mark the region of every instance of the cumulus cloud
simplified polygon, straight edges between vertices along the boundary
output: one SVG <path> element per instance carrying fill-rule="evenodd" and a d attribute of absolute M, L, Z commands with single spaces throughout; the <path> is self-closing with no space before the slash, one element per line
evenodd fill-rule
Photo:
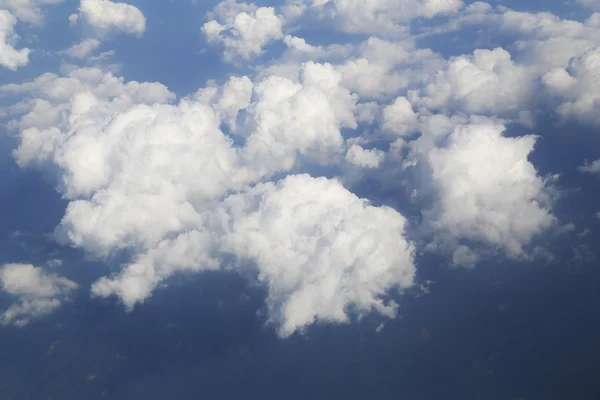
<path fill-rule="evenodd" d="M 28 264 L 4 264 L 0 270 L 0 288 L 6 293 L 15 297 L 18 301 L 2 313 L 0 321 L 3 325 L 9 325 L 24 326 L 33 320 L 47 315 L 55 311 L 70 292 L 77 288 L 77 284 L 66 278 L 47 273 L 44 269 Z"/>
<path fill-rule="evenodd" d="M 390 317 L 395 315 L 396 307 L 394 302 L 386 303 L 381 297 L 394 287 L 404 289 L 413 285 L 415 270 L 412 258 L 413 247 L 404 237 L 405 218 L 391 208 L 373 207 L 344 188 L 339 182 L 322 178 L 313 178 L 307 175 L 289 176 L 281 182 L 261 184 L 244 193 L 229 197 L 222 203 L 223 217 L 229 228 L 222 242 L 223 250 L 254 262 L 259 270 L 259 279 L 267 284 L 269 295 L 267 302 L 271 318 L 278 325 L 280 336 L 286 336 L 316 321 L 348 322 L 348 310 L 351 305 L 360 313 L 375 310 Z"/>
<path fill-rule="evenodd" d="M 147 299 L 174 274 L 226 269 L 257 278 L 266 287 L 268 316 L 283 338 L 316 323 L 345 323 L 354 315 L 373 311 L 393 318 L 397 307 L 389 294 L 411 287 L 417 278 L 413 257 L 417 237 L 422 250 L 436 250 L 446 255 L 450 265 L 472 268 L 492 254 L 524 259 L 544 253 L 535 247 L 537 238 L 554 225 L 552 185 L 539 175 L 529 158 L 537 139 L 532 135 L 512 137 L 504 133 L 507 121 L 533 121 L 532 114 L 540 104 L 552 104 L 565 117 L 594 120 L 596 108 L 596 43 L 600 16 L 581 22 L 562 20 L 548 13 L 520 13 L 478 2 L 463 8 L 461 1 L 320 0 L 294 1 L 274 8 L 229 0 L 217 4 L 201 29 L 208 40 L 222 45 L 225 60 L 236 63 L 260 57 L 273 41 L 283 40 L 283 56 L 252 68 L 249 76 L 233 76 L 222 82 L 211 81 L 191 95 L 180 99 L 159 83 L 127 81 L 101 69 L 64 65 L 60 74 L 48 73 L 26 83 L 0 85 L 0 96 L 21 99 L 4 110 L 8 126 L 21 140 L 13 155 L 20 166 L 37 168 L 57 179 L 57 190 L 69 202 L 54 235 L 62 244 L 77 247 L 100 258 L 124 251 L 131 257 L 118 273 L 101 278 L 91 287 L 94 297 L 116 297 L 130 310 Z M 447 32 L 472 24 L 487 24 L 515 40 L 512 47 L 481 49 L 446 59 L 405 34 L 411 21 L 462 12 L 442 27 Z M 144 17 L 121 3 L 82 0 L 78 18 L 103 31 L 117 30 L 137 34 L 144 33 Z M 346 43 L 310 44 L 292 24 L 309 21 L 335 20 L 345 33 L 374 35 Z M 351 192 L 357 181 L 381 190 L 390 205 L 410 200 L 424 218 L 407 229 L 407 221 L 396 209 L 375 206 Z M 100 44 L 92 38 L 65 51 L 73 57 L 87 58 Z M 565 48 L 565 54 L 553 54 L 552 47 Z M 595 171 L 595 162 L 580 169 Z M 326 170 L 328 177 L 316 177 Z"/>
<path fill-rule="evenodd" d="M 63 0 L 0 0 L 0 9 L 6 9 L 16 16 L 21 21 L 36 25 L 41 25 L 43 22 L 42 6 L 58 4 L 63 2 Z"/>
<path fill-rule="evenodd" d="M 0 94 L 32 94 L 14 113 L 18 117 L 8 124 L 20 133 L 21 143 L 13 154 L 21 166 L 40 166 L 60 177 L 58 189 L 70 201 L 55 235 L 61 243 L 82 248 L 100 258 L 121 250 L 133 250 L 137 255 L 133 263 L 118 276 L 102 279 L 94 285 L 93 292 L 99 296 L 117 295 L 129 309 L 147 298 L 157 285 L 176 271 L 196 271 L 220 266 L 214 253 L 220 251 L 218 237 L 225 238 L 229 233 L 224 224 L 212 221 L 210 216 L 219 213 L 223 199 L 232 192 L 249 193 L 246 188 L 275 174 L 307 163 L 326 164 L 337 158 L 341 161 L 346 153 L 341 128 L 357 126 L 354 116 L 356 97 L 340 85 L 341 75 L 329 64 L 305 63 L 296 81 L 273 75 L 254 83 L 248 77 L 233 77 L 222 87 L 208 87 L 172 105 L 173 96 L 162 84 L 126 82 L 96 68 L 76 68 L 66 71 L 65 76 L 45 75 L 30 82 L 0 86 Z M 242 109 L 245 115 L 238 126 L 234 122 Z M 227 125 L 233 131 L 226 135 L 222 128 Z M 236 136 L 244 145 L 234 145 Z"/>
<path fill-rule="evenodd" d="M 542 77 L 542 81 L 551 94 L 557 97 L 558 105 L 556 109 L 557 113 L 565 118 L 575 118 L 586 121 L 596 123 L 600 123 L 600 47 L 588 51 L 572 59 L 566 68 L 557 68 L 550 71 Z"/>
<path fill-rule="evenodd" d="M 146 19 L 141 11 L 136 7 L 126 3 L 117 2 L 113 2 L 109 0 L 81 0 L 79 8 L 79 17 L 83 19 L 88 24 L 102 33 L 113 32 L 121 32 L 138 36 L 142 36 L 146 28 Z M 79 18 L 73 16 L 69 18 L 71 23 L 75 23 Z"/>
<path fill-rule="evenodd" d="M 262 53 L 265 46 L 271 41 L 283 38 L 283 17 L 275 14 L 275 9 L 271 7 L 258 7 L 253 4 L 237 3 L 233 1 L 227 1 L 219 4 L 213 13 L 209 14 L 213 19 L 202 26 L 202 31 L 208 41 L 222 44 L 224 48 L 224 59 L 231 62 L 238 58 L 248 60 Z"/>
<path fill-rule="evenodd" d="M 0 64 L 6 68 L 14 71 L 23 66 L 27 65 L 29 61 L 29 57 L 30 49 L 25 48 L 18 50 L 14 47 L 14 43 L 17 36 L 14 31 L 14 28 L 17 21 L 15 17 L 8 11 L 0 9 Z"/>
<path fill-rule="evenodd" d="M 533 149 L 536 137 L 530 135 L 519 137 L 507 137 L 503 136 L 504 126 L 492 123 L 458 125 L 445 139 L 446 145 L 429 150 L 426 156 L 432 175 L 432 182 L 437 194 L 437 201 L 433 209 L 427 212 L 427 216 L 436 233 L 446 240 L 465 240 L 471 243 L 488 245 L 516 258 L 525 256 L 523 246 L 529 244 L 535 236 L 543 232 L 554 224 L 555 219 L 550 210 L 551 198 L 544 180 L 538 176 L 534 166 L 527 159 Z M 453 257 L 454 262 L 464 262 L 471 264 L 476 261 L 467 248 L 459 247 Z"/>

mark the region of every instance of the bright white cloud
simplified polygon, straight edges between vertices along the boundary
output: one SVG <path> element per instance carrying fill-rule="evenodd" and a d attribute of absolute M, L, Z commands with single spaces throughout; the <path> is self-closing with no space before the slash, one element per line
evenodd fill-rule
<path fill-rule="evenodd" d="M 419 91 L 409 91 L 409 99 L 417 105 L 433 110 L 440 110 L 447 109 L 475 114 L 495 115 L 520 111 L 522 107 L 527 105 L 534 83 L 531 69 L 514 63 L 509 53 L 500 47 L 493 50 L 475 50 L 472 56 L 461 56 L 452 58 L 445 69 L 438 72 L 429 84 Z"/>
<path fill-rule="evenodd" d="M 145 32 L 146 26 L 146 19 L 141 11 L 136 7 L 126 3 L 117 2 L 113 2 L 109 0 L 81 0 L 79 8 L 79 16 L 87 23 L 94 28 L 103 33 L 116 31 L 135 35 L 139 37 Z M 70 22 L 73 23 L 77 22 L 78 18 L 70 17 Z"/>
<path fill-rule="evenodd" d="M 428 214 L 428 219 L 438 235 L 446 234 L 455 240 L 465 240 L 477 244 L 484 244 L 503 251 L 511 257 L 524 257 L 523 247 L 531 242 L 533 238 L 554 224 L 555 218 L 549 210 L 550 196 L 543 179 L 538 176 L 534 166 L 527 159 L 535 144 L 535 136 L 503 137 L 504 126 L 494 123 L 459 125 L 445 139 L 446 145 L 432 149 L 425 155 L 431 169 L 433 185 L 439 195 L 434 207 Z M 473 259 L 465 249 L 454 255 L 455 261 Z"/>
<path fill-rule="evenodd" d="M 29 56 L 30 50 L 26 48 L 18 50 L 14 47 L 15 40 L 17 36 L 14 31 L 14 27 L 17 21 L 15 17 L 8 11 L 0 9 L 0 65 L 6 68 L 14 71 L 23 66 L 27 65 L 29 61 Z"/>
<path fill-rule="evenodd" d="M 596 174 L 600 174 L 600 159 L 599 159 L 592 162 L 591 163 L 587 162 L 583 165 L 578 168 L 582 172 Z"/>
<path fill-rule="evenodd" d="M 230 62 L 240 58 L 244 60 L 248 60 L 262 53 L 265 46 L 271 41 L 283 38 L 283 18 L 275 13 L 274 7 L 257 7 L 253 4 L 239 4 L 227 0 L 216 7 L 214 13 L 210 14 L 214 18 L 202 26 L 202 31 L 209 42 L 221 43 L 224 47 L 224 59 Z"/>
<path fill-rule="evenodd" d="M 270 183 L 259 185 L 245 193 L 234 195 L 224 201 L 223 205 L 225 221 L 230 228 L 222 241 L 223 250 L 254 262 L 259 270 L 259 279 L 267 284 L 269 295 L 267 302 L 271 318 L 279 327 L 279 334 L 284 337 L 317 321 L 328 322 L 347 322 L 349 306 L 361 313 L 373 310 L 390 317 L 395 315 L 396 303 L 385 303 L 381 297 L 389 290 L 396 287 L 402 289 L 413 286 L 415 269 L 412 258 L 413 246 L 404 239 L 405 218 L 390 208 L 371 206 L 348 191 L 337 181 L 300 175 L 290 176 L 276 184 Z"/>
<path fill-rule="evenodd" d="M 70 292 L 77 288 L 77 284 L 63 277 L 48 273 L 41 268 L 28 264 L 5 264 L 0 269 L 0 289 L 5 292 L 17 298 L 18 302 L 12 305 L 0 315 L 0 322 L 4 325 L 24 326 L 32 320 L 45 316 L 55 311 Z"/>

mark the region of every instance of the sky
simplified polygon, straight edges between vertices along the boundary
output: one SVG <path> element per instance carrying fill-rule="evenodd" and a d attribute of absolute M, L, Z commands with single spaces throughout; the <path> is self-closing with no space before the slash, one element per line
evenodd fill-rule
<path fill-rule="evenodd" d="M 208 1 L 0 0 L 0 399 L 364 399 L 599 399 L 600 321 L 597 265 L 600 215 L 600 0 L 571 1 L 349 0 Z"/>

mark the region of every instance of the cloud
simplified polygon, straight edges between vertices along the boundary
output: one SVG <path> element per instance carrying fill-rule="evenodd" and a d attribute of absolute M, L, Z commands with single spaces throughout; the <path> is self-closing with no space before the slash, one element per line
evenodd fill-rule
<path fill-rule="evenodd" d="M 91 39 L 86 39 L 74 45 L 68 49 L 62 52 L 70 57 L 74 58 L 83 59 L 87 57 L 97 49 L 101 45 L 100 41 L 96 39 L 90 38 Z"/>
<path fill-rule="evenodd" d="M 590 163 L 586 161 L 586 163 L 578 168 L 579 170 L 580 171 L 585 173 L 600 174 L 600 160 L 596 160 Z"/>
<path fill-rule="evenodd" d="M 555 96 L 558 103 L 556 110 L 559 115 L 568 119 L 572 118 L 593 123 L 600 123 L 600 46 L 571 59 L 567 67 L 553 69 L 543 76 L 542 82 L 551 94 Z"/>
<path fill-rule="evenodd" d="M 437 193 L 437 200 L 433 209 L 427 212 L 427 218 L 438 236 L 451 242 L 463 240 L 476 244 L 483 244 L 502 251 L 508 256 L 518 258 L 526 256 L 523 247 L 530 243 L 534 237 L 552 226 L 556 219 L 550 211 L 551 197 L 544 180 L 538 176 L 534 166 L 526 159 L 533 149 L 536 140 L 535 136 L 507 137 L 503 136 L 504 126 L 493 123 L 476 123 L 456 126 L 444 140 L 445 145 L 431 149 L 425 156 L 431 169 L 432 183 Z M 461 260 L 476 260 L 466 248 L 459 248 L 453 257 L 455 263 Z"/>
<path fill-rule="evenodd" d="M 10 306 L 0 317 L 0 323 L 7 325 L 13 324 L 17 326 L 24 326 L 33 320 L 47 315 L 55 311 L 70 292 L 77 288 L 77 284 L 63 277 L 47 273 L 42 268 L 27 264 L 4 264 L 0 270 L 0 286 L 3 291 L 17 298 L 18 302 Z"/>
<path fill-rule="evenodd" d="M 576 0 L 576 3 L 584 7 L 589 8 L 595 11 L 600 11 L 600 1 L 598 0 Z"/>
<path fill-rule="evenodd" d="M 494 115 L 517 112 L 527 105 L 534 82 L 531 69 L 514 63 L 511 59 L 511 55 L 505 50 L 501 48 L 490 50 L 476 49 L 472 55 L 454 57 L 448 63 L 447 67 L 437 73 L 430 83 L 420 90 L 409 91 L 409 100 L 418 107 L 424 107 L 430 110 L 438 110 L 449 109 L 453 111 L 461 111 L 472 114 Z"/>
<path fill-rule="evenodd" d="M 239 59 L 248 60 L 263 53 L 263 49 L 270 41 L 284 38 L 282 30 L 284 21 L 282 17 L 276 14 L 273 7 L 258 7 L 253 4 L 237 3 L 233 1 L 227 1 L 219 4 L 213 13 L 209 14 L 213 19 L 202 26 L 202 31 L 209 42 L 219 43 L 224 46 L 224 59 L 229 62 Z"/>
<path fill-rule="evenodd" d="M 116 297 L 129 311 L 152 296 L 172 275 L 215 270 L 235 271 L 264 285 L 269 320 L 283 338 L 317 323 L 343 323 L 371 311 L 393 318 L 397 307 L 389 295 L 416 284 L 415 251 L 436 251 L 447 257 L 448 265 L 472 268 L 493 255 L 520 260 L 543 256 L 536 240 L 558 222 L 552 211 L 554 189 L 529 160 L 538 136 L 506 134 L 506 125 L 517 120 L 532 128 L 536 111 L 549 105 L 564 117 L 593 121 L 596 113 L 596 53 L 600 16 L 592 16 L 583 22 L 567 21 L 548 13 L 522 13 L 477 2 L 466 7 L 459 1 L 322 0 L 290 1 L 280 8 L 228 1 L 218 3 L 201 29 L 207 39 L 222 46 L 225 60 L 237 64 L 254 60 L 247 76 L 232 76 L 222 82 L 211 81 L 191 95 L 179 98 L 161 83 L 128 81 L 102 69 L 64 64 L 59 73 L 46 73 L 26 83 L 0 85 L 0 96 L 20 99 L 3 111 L 20 144 L 13 154 L 19 166 L 36 168 L 55 179 L 57 189 L 68 203 L 55 235 L 59 242 L 100 258 L 122 253 L 129 257 L 120 271 L 97 280 L 90 289 L 95 297 Z M 419 46 L 419 39 L 434 34 L 425 30 L 419 37 L 408 37 L 409 29 L 422 29 L 415 21 L 430 18 L 444 33 L 470 26 L 490 26 L 514 44 L 447 57 Z M 144 32 L 145 19 L 126 5 L 117 6 L 130 17 L 113 19 L 116 3 L 83 0 L 78 18 L 103 31 Z M 317 22 L 342 29 L 340 43 L 317 43 L 301 37 L 303 24 Z M 90 38 L 64 52 L 74 57 L 87 58 L 100 43 Z M 372 205 L 381 202 L 402 208 L 406 202 L 422 219 L 409 225 L 399 210 Z M 281 39 L 281 58 L 260 56 Z M 356 187 L 367 188 L 373 204 L 351 192 Z"/>
<path fill-rule="evenodd" d="M 30 50 L 26 48 L 18 50 L 13 47 L 15 40 L 17 36 L 14 32 L 14 27 L 17 21 L 15 17 L 8 11 L 0 9 L 0 65 L 1 65 L 10 70 L 16 70 L 20 67 L 27 65 L 29 61 L 29 56 Z"/>
<path fill-rule="evenodd" d="M 0 9 L 6 9 L 17 17 L 20 21 L 36 25 L 42 25 L 44 19 L 41 7 L 45 5 L 51 5 L 63 3 L 63 0 L 0 0 Z"/>
<path fill-rule="evenodd" d="M 388 35 L 402 34 L 406 32 L 406 24 L 417 18 L 425 18 L 430 19 L 436 16 L 455 13 L 462 8 L 463 4 L 462 0 L 407 0 L 403 1 L 391 0 L 313 0 L 309 1 L 297 0 L 288 1 L 288 9 L 292 6 L 296 7 L 296 14 L 309 12 L 316 15 L 320 18 L 330 18 L 335 20 L 343 31 L 350 33 L 358 33 Z"/>
<path fill-rule="evenodd" d="M 328 322 L 347 322 L 350 306 L 361 314 L 373 310 L 390 317 L 395 316 L 396 306 L 393 302 L 386 303 L 382 297 L 392 288 L 406 289 L 414 284 L 413 246 L 404 238 L 405 218 L 391 208 L 371 206 L 347 190 L 337 181 L 296 174 L 276 183 L 261 184 L 246 192 L 229 197 L 223 203 L 224 217 L 229 229 L 222 241 L 223 250 L 236 254 L 239 258 L 254 261 L 259 271 L 259 279 L 267 284 L 269 291 L 267 302 L 271 320 L 278 325 L 280 335 L 284 337 L 317 321 Z"/>
<path fill-rule="evenodd" d="M 342 127 L 356 127 L 354 116 L 355 96 L 340 86 L 341 75 L 329 64 L 305 63 L 296 81 L 276 76 L 266 77 L 255 83 L 246 77 L 233 77 L 221 87 L 207 87 L 172 104 L 173 96 L 162 84 L 126 82 L 96 68 L 67 68 L 64 76 L 44 75 L 30 82 L 0 86 L 0 93 L 32 95 L 17 111 L 23 115 L 8 124 L 20 134 L 21 142 L 14 154 L 19 165 L 39 167 L 59 177 L 58 188 L 69 202 L 62 220 L 55 233 L 60 243 L 82 248 L 91 254 L 101 257 L 123 250 L 135 252 L 134 262 L 117 277 L 108 277 L 94 284 L 93 292 L 101 297 L 116 293 L 129 309 L 147 298 L 158 285 L 176 271 L 195 271 L 218 267 L 219 242 L 214 239 L 228 234 L 222 224 L 212 222 L 210 216 L 217 213 L 224 198 L 234 192 L 246 193 L 247 187 L 270 178 L 273 174 L 306 165 L 330 163 L 343 160 L 346 151 Z M 221 129 L 222 125 L 235 129 L 229 136 Z M 233 125 L 242 109 L 245 117 Z"/>
<path fill-rule="evenodd" d="M 138 36 L 142 36 L 146 28 L 146 20 L 142 12 L 137 8 L 126 3 L 114 2 L 107 0 L 81 0 L 79 8 L 79 15 L 87 23 L 94 28 L 103 33 L 110 32 L 121 32 Z M 70 17 L 71 23 L 77 22 L 78 18 Z"/>

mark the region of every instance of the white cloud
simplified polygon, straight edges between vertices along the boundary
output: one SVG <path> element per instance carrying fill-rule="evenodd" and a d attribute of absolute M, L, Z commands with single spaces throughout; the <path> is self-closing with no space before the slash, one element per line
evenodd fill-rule
<path fill-rule="evenodd" d="M 394 34 L 401 34 L 406 32 L 406 24 L 416 18 L 432 18 L 438 15 L 453 14 L 462 8 L 463 4 L 461 0 L 331 0 L 311 0 L 307 2 L 303 0 L 293 0 L 288 2 L 288 7 L 296 6 L 296 14 L 310 12 L 315 13 L 321 18 L 333 18 L 339 25 L 342 30 L 349 33 L 360 33 L 389 35 Z M 309 7 L 305 7 L 303 3 L 309 3 Z"/>
<path fill-rule="evenodd" d="M 367 168 L 378 168 L 386 154 L 382 151 L 377 149 L 366 149 L 360 146 L 361 145 L 353 144 L 348 150 L 345 157 L 346 161 L 357 166 Z"/>
<path fill-rule="evenodd" d="M 445 146 L 432 149 L 425 155 L 431 169 L 433 185 L 437 192 L 438 199 L 427 217 L 436 234 L 443 238 L 446 233 L 453 240 L 467 240 L 476 244 L 480 243 L 505 252 L 509 256 L 517 258 L 525 256 L 523 247 L 531 242 L 533 238 L 554 224 L 555 218 L 550 211 L 550 195 L 543 179 L 538 176 L 534 167 L 527 159 L 535 144 L 535 136 L 503 137 L 504 126 L 490 122 L 457 126 L 445 140 Z M 471 258 L 466 250 L 454 256 L 455 262 Z"/>
<path fill-rule="evenodd" d="M 531 69 L 514 63 L 509 53 L 500 47 L 493 50 L 475 50 L 472 56 L 460 56 L 452 58 L 445 69 L 438 72 L 432 80 L 424 89 L 417 91 L 409 91 L 409 99 L 417 106 L 425 107 L 431 110 L 440 110 L 447 109 L 474 114 L 496 115 L 507 113 L 517 113 L 526 105 L 530 97 L 534 82 Z"/>
<path fill-rule="evenodd" d="M 402 289 L 413 286 L 415 270 L 412 258 L 413 246 L 404 239 L 405 218 L 391 208 L 374 207 L 345 189 L 339 182 L 322 178 L 313 178 L 306 175 L 290 176 L 276 184 L 268 183 L 259 185 L 247 192 L 231 196 L 223 204 L 225 222 L 231 228 L 222 240 L 223 250 L 255 262 L 259 272 L 259 279 L 267 284 L 269 291 L 267 303 L 272 321 L 278 325 L 280 335 L 284 337 L 315 322 L 347 322 L 349 307 L 355 307 L 360 314 L 373 310 L 390 317 L 395 315 L 396 303 L 385 303 L 381 297 L 395 287 Z"/>
<path fill-rule="evenodd" d="M 600 159 L 594 161 L 590 163 L 586 161 L 584 165 L 579 167 L 579 170 L 582 172 L 596 174 L 600 174 Z"/>
<path fill-rule="evenodd" d="M 411 104 L 406 97 L 400 96 L 391 104 L 383 108 L 382 123 L 381 125 L 383 130 L 388 131 L 400 136 L 406 135 L 414 132 L 417 122 L 418 114 L 413 111 Z"/>
<path fill-rule="evenodd" d="M 102 33 L 116 31 L 135 35 L 139 37 L 142 36 L 146 28 L 146 19 L 141 11 L 137 8 L 127 3 L 115 2 L 108 0 L 81 0 L 79 8 L 79 16 L 87 23 Z M 69 19 L 71 23 L 77 22 L 78 18 L 71 16 Z"/>
<path fill-rule="evenodd" d="M 82 41 L 74 45 L 68 49 L 62 52 L 62 53 L 74 58 L 83 59 L 87 57 L 97 49 L 101 44 L 99 40 L 91 38 Z"/>
<path fill-rule="evenodd" d="M 62 3 L 64 0 L 0 0 L 0 9 L 6 9 L 16 16 L 21 21 L 36 25 L 41 25 L 44 19 L 41 7 L 45 5 L 52 5 Z"/>
<path fill-rule="evenodd" d="M 27 65 L 29 61 L 29 55 L 30 51 L 27 47 L 19 50 L 15 49 L 14 44 L 16 37 L 17 37 L 14 31 L 14 27 L 17 21 L 15 17 L 8 11 L 0 9 L 0 64 L 6 68 L 14 71 L 23 66 Z"/>
<path fill-rule="evenodd" d="M 70 292 L 77 288 L 77 284 L 63 277 L 46 273 L 42 268 L 27 264 L 4 264 L 0 270 L 0 288 L 5 292 L 17 298 L 18 302 L 10 306 L 0 317 L 0 323 L 7 325 L 13 324 L 17 326 L 24 326 L 32 320 L 45 316 L 55 311 Z"/>
<path fill-rule="evenodd" d="M 283 18 L 275 13 L 274 7 L 257 7 L 253 4 L 241 4 L 230 1 L 226 1 L 219 4 L 211 15 L 215 18 L 206 23 L 202 27 L 202 31 L 209 42 L 221 43 L 225 47 L 224 54 L 224 59 L 230 62 L 240 58 L 244 60 L 248 60 L 262 53 L 264 48 L 269 42 L 283 38 Z"/>
<path fill-rule="evenodd" d="M 542 82 L 552 95 L 556 96 L 557 100 L 559 104 L 556 109 L 559 115 L 565 118 L 574 118 L 585 121 L 596 123 L 600 123 L 600 46 L 572 59 L 567 68 L 557 68 L 550 71 L 542 77 Z"/>
<path fill-rule="evenodd" d="M 344 127 L 356 127 L 354 112 L 356 97 L 340 86 L 341 76 L 330 64 L 305 63 L 296 81 L 276 76 L 268 76 L 254 84 L 248 77 L 233 77 L 222 87 L 208 87 L 174 104 L 167 104 L 174 98 L 163 85 L 149 83 L 126 82 L 96 68 L 68 68 L 64 76 L 44 75 L 30 82 L 0 86 L 0 93 L 11 94 L 30 93 L 33 98 L 22 104 L 17 111 L 25 115 L 8 124 L 19 131 L 21 143 L 14 154 L 20 166 L 38 165 L 60 177 L 59 189 L 70 202 L 55 235 L 62 243 L 83 248 L 88 252 L 102 257 L 122 249 L 132 250 L 137 254 L 133 263 L 117 276 L 99 280 L 92 290 L 101 297 L 116 293 L 129 308 L 145 300 L 160 283 L 174 272 L 217 268 L 213 253 L 219 250 L 219 244 L 213 236 L 228 233 L 219 223 L 212 227 L 210 218 L 226 195 L 237 192 L 278 172 L 285 171 L 306 163 L 326 163 L 342 160 L 347 151 L 340 130 Z M 233 139 L 219 128 L 226 124 L 243 144 L 235 147 Z M 240 110 L 244 110 L 244 118 L 234 125 Z"/>

